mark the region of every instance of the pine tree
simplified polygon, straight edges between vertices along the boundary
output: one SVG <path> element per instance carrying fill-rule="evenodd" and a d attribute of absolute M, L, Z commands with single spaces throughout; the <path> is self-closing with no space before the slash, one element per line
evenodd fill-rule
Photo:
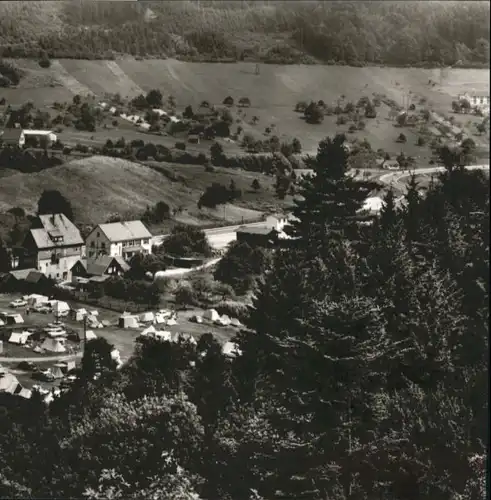
<path fill-rule="evenodd" d="M 300 190 L 301 200 L 295 200 L 295 207 L 292 214 L 299 220 L 293 222 L 289 232 L 292 236 L 309 241 L 310 248 L 315 252 L 319 247 L 314 244 L 314 240 L 326 248 L 329 241 L 335 239 L 339 240 L 343 238 L 356 239 L 358 232 L 358 228 L 356 220 L 357 211 L 361 209 L 367 197 L 377 186 L 375 182 L 355 179 L 349 175 L 348 156 L 345 146 L 345 135 L 338 135 L 333 139 L 327 138 L 319 144 L 318 152 L 314 164 L 314 175 L 301 181 Z"/>

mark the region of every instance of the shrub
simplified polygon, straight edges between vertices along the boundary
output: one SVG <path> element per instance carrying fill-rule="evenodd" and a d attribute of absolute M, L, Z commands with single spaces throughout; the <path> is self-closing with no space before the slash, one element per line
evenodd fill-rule
<path fill-rule="evenodd" d="M 224 99 L 223 103 L 224 105 L 229 106 L 233 106 L 234 104 L 234 99 L 230 96 L 228 96 Z"/>
<path fill-rule="evenodd" d="M 251 187 L 256 191 L 260 190 L 261 186 L 259 181 L 256 177 L 252 182 Z"/>
<path fill-rule="evenodd" d="M 339 125 L 345 125 L 347 122 L 347 117 L 340 115 L 339 115 L 336 121 L 336 124 Z"/>
<path fill-rule="evenodd" d="M 232 301 L 224 301 L 217 304 L 215 308 L 220 315 L 227 315 L 231 318 L 236 318 L 243 323 L 246 322 L 249 315 L 249 309 L 246 304 L 240 302 Z"/>
<path fill-rule="evenodd" d="M 179 150 L 185 151 L 186 149 L 186 144 L 183 142 L 176 142 L 175 144 L 175 148 Z"/>
<path fill-rule="evenodd" d="M 426 141 L 423 137 L 419 136 L 417 141 L 417 145 L 420 146 L 424 146 L 426 143 Z"/>
<path fill-rule="evenodd" d="M 212 250 L 204 231 L 196 227 L 183 225 L 177 225 L 172 229 L 171 233 L 164 241 L 162 245 L 163 250 L 173 255 L 185 257 L 200 256 L 208 257 L 212 255 Z"/>
<path fill-rule="evenodd" d="M 351 126 L 350 124 L 348 131 L 349 133 L 353 133 L 356 132 L 357 128 L 357 126 L 353 124 Z"/>
<path fill-rule="evenodd" d="M 396 141 L 397 142 L 401 143 L 405 143 L 407 140 L 406 136 L 402 133 L 400 133 Z"/>

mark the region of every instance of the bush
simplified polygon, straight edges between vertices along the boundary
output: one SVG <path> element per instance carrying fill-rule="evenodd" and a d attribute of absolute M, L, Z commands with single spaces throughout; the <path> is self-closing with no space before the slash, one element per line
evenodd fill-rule
<path fill-rule="evenodd" d="M 212 250 L 204 231 L 196 227 L 183 225 L 178 225 L 173 228 L 170 235 L 165 239 L 162 245 L 163 250 L 174 256 L 188 257 L 199 256 L 210 257 L 212 254 Z"/>
<path fill-rule="evenodd" d="M 38 63 L 41 68 L 49 68 L 51 65 L 51 61 L 48 59 L 50 58 L 44 58 L 40 60 L 39 63 Z"/>
<path fill-rule="evenodd" d="M 426 143 L 426 141 L 423 137 L 419 136 L 417 141 L 417 145 L 420 146 L 424 146 Z"/>
<path fill-rule="evenodd" d="M 183 142 L 176 142 L 175 144 L 175 148 L 179 150 L 185 151 L 186 149 L 186 144 Z"/>
<path fill-rule="evenodd" d="M 228 96 L 224 99 L 223 103 L 224 105 L 229 106 L 233 106 L 234 104 L 234 99 L 230 96 Z"/>
<path fill-rule="evenodd" d="M 345 125 L 347 122 L 347 117 L 343 116 L 344 115 L 340 115 L 337 117 L 336 124 L 339 125 Z"/>
<path fill-rule="evenodd" d="M 402 133 L 400 133 L 396 141 L 397 142 L 401 143 L 405 143 L 407 140 L 406 136 Z"/>
<path fill-rule="evenodd" d="M 197 297 L 195 292 L 190 285 L 180 285 L 175 292 L 175 302 L 176 306 L 180 308 L 184 308 L 189 305 L 197 305 Z"/>

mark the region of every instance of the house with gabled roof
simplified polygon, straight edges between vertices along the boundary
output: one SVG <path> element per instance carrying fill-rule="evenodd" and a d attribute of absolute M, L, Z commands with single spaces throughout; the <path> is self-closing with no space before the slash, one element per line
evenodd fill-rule
<path fill-rule="evenodd" d="M 151 240 L 152 236 L 147 227 L 138 219 L 133 221 L 129 221 L 100 224 L 93 229 L 86 238 L 87 258 L 94 259 L 101 255 L 107 255 L 113 257 L 119 256 L 128 261 L 137 253 L 151 254 L 152 248 Z"/>
<path fill-rule="evenodd" d="M 26 237 L 23 244 L 24 251 L 21 266 L 34 268 L 53 280 L 71 280 L 70 270 L 77 261 L 85 256 L 85 245 L 79 230 L 64 214 L 39 215 L 37 222 L 29 232 Z"/>
<path fill-rule="evenodd" d="M 122 257 L 118 256 L 113 257 L 106 255 L 101 255 L 94 259 L 81 259 L 75 263 L 71 270 L 73 280 L 79 277 L 86 278 L 90 278 L 94 276 L 101 276 L 105 275 L 114 276 L 121 276 L 130 269 L 129 265 Z"/>

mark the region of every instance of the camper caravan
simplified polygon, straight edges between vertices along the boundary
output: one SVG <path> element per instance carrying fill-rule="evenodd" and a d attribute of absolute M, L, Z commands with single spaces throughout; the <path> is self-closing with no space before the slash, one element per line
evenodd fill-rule
<path fill-rule="evenodd" d="M 27 301 L 29 307 L 32 307 L 47 303 L 49 299 L 47 296 L 36 294 L 32 294 L 28 296 Z"/>

